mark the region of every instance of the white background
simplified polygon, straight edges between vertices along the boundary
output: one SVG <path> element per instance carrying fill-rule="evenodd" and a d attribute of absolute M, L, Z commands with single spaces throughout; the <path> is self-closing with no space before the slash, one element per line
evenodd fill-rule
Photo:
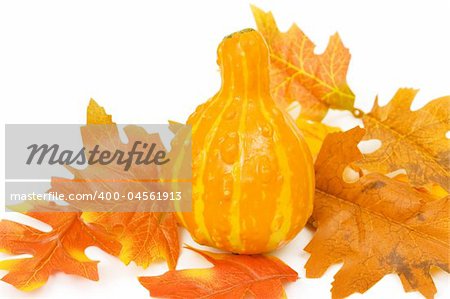
<path fill-rule="evenodd" d="M 399 87 L 414 87 L 422 89 L 412 107 L 417 110 L 429 100 L 450 93 L 450 1 L 381 1 L 342 0 L 288 1 L 116 1 L 24 1 L 0 1 L 0 114 L 2 123 L 84 123 L 89 98 L 93 97 L 111 113 L 117 123 L 165 123 L 168 119 L 184 121 L 194 109 L 217 91 L 220 84 L 215 50 L 224 35 L 254 25 L 249 3 L 253 3 L 265 10 L 272 10 L 282 30 L 286 30 L 294 20 L 317 45 L 317 54 L 325 49 L 329 36 L 337 31 L 352 54 L 348 81 L 356 96 L 356 106 L 368 112 L 375 96 L 379 95 L 381 104 L 385 104 Z M 155 264 L 144 270 L 133 265 L 127 266 L 96 248 L 88 248 L 87 253 L 92 259 L 99 260 L 100 282 L 62 274 L 53 275 L 44 287 L 30 294 L 19 293 L 10 285 L 0 282 L 0 298 L 148 298 L 148 293 L 137 281 L 136 276 L 162 274 L 167 270 L 164 263 Z M 275 254 L 299 272 L 300 280 L 286 287 L 289 298 L 330 298 L 331 279 L 341 265 L 334 266 L 320 279 L 305 279 L 304 265 L 309 255 L 301 250 L 311 238 L 311 232 L 305 229 L 295 240 Z M 350 298 L 422 298 L 418 293 L 404 294 L 398 276 L 388 275 L 363 295 L 356 294 Z M 180 258 L 178 268 L 208 267 L 208 263 L 185 249 Z M 438 290 L 437 298 L 450 298 L 449 275 L 441 272 L 433 273 Z M 332 113 L 325 119 L 346 129 L 356 123 Z M 13 214 L 2 214 L 2 218 L 30 220 Z M 183 242 L 196 246 L 187 233 L 183 232 Z M 2 125 L 0 140 L 4 141 L 4 129 Z M 3 143 L 0 149 L 3 163 Z"/>

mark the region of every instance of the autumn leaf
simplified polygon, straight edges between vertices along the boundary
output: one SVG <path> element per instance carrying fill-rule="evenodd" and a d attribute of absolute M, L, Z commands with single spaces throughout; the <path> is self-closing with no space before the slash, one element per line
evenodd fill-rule
<path fill-rule="evenodd" d="M 168 123 L 169 121 L 169 129 L 170 129 L 172 133 L 177 134 L 177 131 L 178 133 L 180 129 L 181 130 L 184 126 L 185 128 L 185 124 L 184 124 L 174 121 L 169 120 Z"/>
<path fill-rule="evenodd" d="M 207 269 L 193 269 L 174 271 L 176 270 L 169 271 L 160 276 L 150 277 L 140 277 L 139 280 L 143 286 L 149 290 L 152 296 L 166 298 L 244 298 L 245 295 L 252 295 L 256 298 L 285 298 L 285 293 L 283 287 L 283 283 L 296 281 L 298 277 L 297 273 L 281 261 L 275 257 L 260 255 L 243 255 L 221 254 L 204 251 L 190 247 L 187 248 L 201 255 L 207 260 L 215 266 Z"/>
<path fill-rule="evenodd" d="M 91 98 L 87 109 L 87 117 L 86 121 L 88 125 L 93 124 L 104 125 L 115 124 L 112 119 L 111 115 L 106 113 L 104 107 L 100 106 L 95 100 Z"/>
<path fill-rule="evenodd" d="M 311 121 L 300 118 L 299 117 L 296 121 L 297 126 L 300 130 L 304 139 L 308 145 L 309 148 L 314 159 L 316 158 L 319 152 L 323 142 L 326 136 L 331 133 L 340 131 L 340 129 L 336 127 L 329 126 L 325 124 L 318 122 Z"/>
<path fill-rule="evenodd" d="M 0 261 L 0 269 L 10 271 L 1 279 L 23 291 L 32 291 L 44 285 L 52 274 L 59 272 L 81 276 L 91 280 L 98 280 L 97 262 L 89 259 L 84 253 L 85 249 L 91 246 L 96 246 L 113 255 L 119 255 L 120 245 L 101 229 L 94 224 L 86 224 L 80 219 L 81 213 L 68 210 L 64 211 L 59 207 L 50 203 L 40 203 L 40 212 L 28 212 L 27 215 L 52 226 L 52 232 L 43 232 L 26 225 L 7 220 L 0 221 L 0 249 L 4 252 L 15 255 L 32 254 L 32 258 L 19 258 Z"/>
<path fill-rule="evenodd" d="M 439 183 L 445 190 L 450 191 L 450 139 L 446 138 L 446 134 L 450 129 L 450 96 L 443 97 L 433 100 L 417 111 L 410 111 L 411 104 L 417 94 L 417 90 L 409 89 L 400 89 L 386 106 L 380 107 L 377 99 L 371 112 L 363 116 L 363 121 L 367 131 L 365 139 L 379 139 L 382 143 L 380 148 L 374 152 L 365 156 L 358 164 L 362 167 L 372 171 L 386 173 L 400 169 L 405 169 L 411 183 L 419 186 L 432 182 Z"/>
<path fill-rule="evenodd" d="M 263 11 L 255 6 L 251 6 L 258 30 L 262 33 L 270 49 L 271 61 L 271 88 L 273 97 L 280 106 L 285 108 L 294 101 L 298 101 L 301 106 L 300 117 L 319 121 L 324 118 L 329 108 L 354 111 L 353 107 L 355 98 L 346 81 L 346 77 L 350 56 L 348 49 L 343 44 L 337 33 L 331 37 L 328 46 L 323 54 L 317 56 L 314 52 L 315 46 L 307 36 L 301 31 L 297 25 L 293 24 L 287 32 L 280 32 L 274 19 L 272 13 Z"/>
<path fill-rule="evenodd" d="M 53 178 L 50 191 L 62 194 L 90 194 L 113 191 L 121 195 L 125 195 L 131 192 L 137 193 L 147 191 L 160 191 L 155 189 L 159 188 L 158 180 L 160 179 L 161 167 L 155 164 L 140 164 L 134 163 L 129 170 L 124 169 L 124 165 L 120 163 L 93 163 L 82 169 L 74 168 L 69 166 L 65 167 L 75 176 L 73 180 L 65 178 Z M 113 153 L 119 150 L 126 153 L 131 151 L 136 142 L 143 144 L 155 145 L 154 151 L 166 151 L 158 133 L 149 133 L 142 127 L 131 125 L 123 127 L 128 143 L 122 143 L 117 125 L 112 122 L 112 118 L 95 101 L 91 100 L 88 108 L 87 115 L 88 124 L 80 129 L 85 152 L 91 151 L 95 148 L 100 152 L 106 151 Z M 170 202 L 159 202 L 155 205 L 153 201 L 142 202 L 130 201 L 121 197 L 117 200 L 69 201 L 70 204 L 84 211 L 113 211 L 124 212 L 147 211 L 158 208 L 162 210 L 168 206 Z"/>
<path fill-rule="evenodd" d="M 345 167 L 363 156 L 356 147 L 364 134 L 364 129 L 355 128 L 345 133 L 332 133 L 327 137 L 315 163 L 316 177 L 316 197 L 312 218 L 317 230 L 312 240 L 305 249 L 311 256 L 306 265 L 307 277 L 319 277 L 334 263 L 343 262 L 343 266 L 334 277 L 332 292 L 332 298 L 343 298 L 356 292 L 363 293 L 371 287 L 387 274 L 394 273 L 398 274 L 406 291 L 419 290 L 426 298 L 433 298 L 436 291 L 430 272 L 431 267 L 437 267 L 449 272 L 450 233 L 449 229 L 450 215 L 449 196 L 437 199 L 431 194 L 414 189 L 407 183 L 397 179 L 392 179 L 377 173 L 367 174 L 354 183 L 345 182 L 342 177 Z"/>
<path fill-rule="evenodd" d="M 126 265 L 133 261 L 138 265 L 146 268 L 152 263 L 159 260 L 166 260 L 170 269 L 175 269 L 180 249 L 177 224 L 174 213 L 142 212 L 134 201 L 128 201 L 123 205 L 119 205 L 115 212 L 83 212 L 83 219 L 88 223 L 98 225 L 113 236 L 122 246 L 119 257 Z M 161 169 L 153 165 L 146 165 L 136 166 L 130 171 L 124 171 L 122 166 L 113 164 L 104 165 L 94 164 L 82 169 L 68 168 L 74 175 L 74 181 L 81 180 L 87 183 L 67 184 L 53 179 L 51 191 L 56 191 L 60 193 L 91 193 L 96 190 L 111 190 L 124 189 L 120 193 L 148 191 L 155 187 L 154 183 L 139 180 L 149 178 L 159 178 Z M 88 149 L 99 143 L 106 148 L 112 151 L 119 148 L 127 152 L 134 139 L 150 144 L 154 143 L 158 145 L 158 149 L 164 148 L 158 134 L 148 134 L 144 129 L 133 126 L 124 127 L 129 143 L 124 145 L 120 140 L 118 129 L 107 112 L 92 99 L 87 110 L 87 127 L 82 133 L 84 145 Z M 90 129 L 89 125 L 107 125 L 97 130 L 96 128 Z M 122 212 L 123 207 L 134 208 L 137 212 L 130 211 Z M 80 208 L 87 207 L 83 202 Z"/>
<path fill-rule="evenodd" d="M 177 222 L 174 213 L 163 213 L 141 212 L 134 213 L 118 212 L 105 212 L 103 213 L 83 213 L 83 219 L 88 223 L 93 223 L 102 227 L 115 236 L 116 240 L 122 244 L 122 249 L 118 257 L 127 265 L 132 261 L 146 269 L 152 263 L 162 259 L 166 261 L 170 270 L 176 267 L 180 249 Z"/>

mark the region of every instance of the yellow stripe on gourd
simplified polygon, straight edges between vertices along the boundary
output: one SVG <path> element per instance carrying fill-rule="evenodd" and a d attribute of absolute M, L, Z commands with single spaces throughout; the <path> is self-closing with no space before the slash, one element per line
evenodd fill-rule
<path fill-rule="evenodd" d="M 237 161 L 233 164 L 233 174 L 234 178 L 232 199 L 231 203 L 230 212 L 231 230 L 229 240 L 231 246 L 237 248 L 241 246 L 240 229 L 240 223 L 241 219 L 240 214 L 240 200 L 242 195 L 241 193 L 242 169 L 244 165 L 245 151 L 244 144 L 246 136 L 246 125 L 248 105 L 248 95 L 246 89 L 245 89 L 243 98 L 242 111 L 239 121 L 238 135 L 239 143 L 239 153 Z M 248 84 L 248 68 L 246 67 L 243 73 L 244 80 L 244 84 Z M 248 66 L 244 55 L 242 58 L 242 65 Z"/>
<path fill-rule="evenodd" d="M 292 209 L 291 208 L 291 180 L 292 178 L 291 171 L 284 148 L 280 144 L 282 143 L 274 140 L 275 151 L 280 168 L 280 171 L 283 175 L 283 181 L 281 191 L 277 201 L 273 220 L 271 226 L 272 230 L 272 234 L 269 240 L 268 247 L 277 247 L 275 246 L 286 237 L 290 229 Z M 275 123 L 265 109 L 263 104 L 261 107 L 264 116 L 271 124 L 274 128 L 274 138 L 277 136 L 278 128 Z M 281 228 L 279 222 L 281 221 Z"/>

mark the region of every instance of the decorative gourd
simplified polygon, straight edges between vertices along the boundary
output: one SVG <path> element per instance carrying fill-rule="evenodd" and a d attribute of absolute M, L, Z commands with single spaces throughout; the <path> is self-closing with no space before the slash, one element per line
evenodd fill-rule
<path fill-rule="evenodd" d="M 314 188 L 314 174 L 312 158 L 307 146 L 292 120 L 276 107 L 269 90 L 269 57 L 268 48 L 260 34 L 252 29 L 248 29 L 232 34 L 224 39 L 218 49 L 218 63 L 221 70 L 222 86 L 218 93 L 200 107 L 189 117 L 187 124 L 192 126 L 192 168 L 193 172 L 192 212 L 177 213 L 181 224 L 184 225 L 198 243 L 237 253 L 254 254 L 271 251 L 287 243 L 303 228 L 312 211 Z"/>

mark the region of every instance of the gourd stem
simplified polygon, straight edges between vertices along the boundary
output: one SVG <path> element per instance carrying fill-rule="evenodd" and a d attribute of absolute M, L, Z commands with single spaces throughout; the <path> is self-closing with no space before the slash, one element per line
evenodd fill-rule
<path fill-rule="evenodd" d="M 218 49 L 218 63 L 221 69 L 222 81 L 222 92 L 230 92 L 235 96 L 246 96 L 258 94 L 269 94 L 269 55 L 268 48 L 264 40 L 260 34 L 252 29 L 247 29 L 227 36 L 220 45 Z"/>

